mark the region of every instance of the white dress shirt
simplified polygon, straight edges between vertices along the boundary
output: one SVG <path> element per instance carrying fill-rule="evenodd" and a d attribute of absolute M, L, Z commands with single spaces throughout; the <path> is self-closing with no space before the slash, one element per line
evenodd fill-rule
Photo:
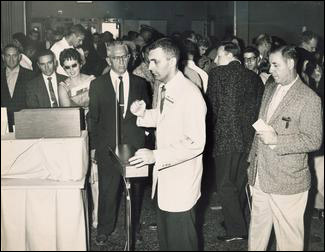
<path fill-rule="evenodd" d="M 284 86 L 280 84 L 278 84 L 276 91 L 275 91 L 271 101 L 268 108 L 267 115 L 267 121 L 268 123 L 273 114 L 280 103 L 289 90 L 297 80 L 299 76 L 297 74 L 297 77 L 289 84 Z"/>
<path fill-rule="evenodd" d="M 124 97 L 124 111 L 123 116 L 124 118 L 127 110 L 127 109 L 129 93 L 129 86 L 130 84 L 129 75 L 127 71 L 122 75 L 120 75 L 111 70 L 110 72 L 110 76 L 112 81 L 113 87 L 115 91 L 117 99 L 118 99 L 119 95 L 119 87 L 120 81 L 119 76 L 122 76 L 123 83 Z"/>
<path fill-rule="evenodd" d="M 20 68 L 19 65 L 12 70 L 7 67 L 6 70 L 6 74 L 7 82 L 9 90 L 11 97 L 13 97 L 13 95 L 15 88 L 19 73 Z"/>
<path fill-rule="evenodd" d="M 22 56 L 19 65 L 20 63 L 20 67 L 21 66 L 32 71 L 33 71 L 32 61 L 28 58 L 25 54 L 21 53 L 21 57 Z"/>
<path fill-rule="evenodd" d="M 208 84 L 208 74 L 203 70 L 199 67 L 197 66 L 193 60 L 187 60 L 187 66 L 193 70 L 198 73 L 202 81 L 203 86 L 203 90 L 201 90 L 205 93 L 206 93 Z"/>
<path fill-rule="evenodd" d="M 51 80 L 53 88 L 58 105 L 59 107 L 60 105 L 59 106 L 58 91 L 58 87 L 57 78 L 55 73 L 54 73 L 50 76 L 49 76 L 42 74 L 44 81 L 46 85 L 47 92 L 49 97 L 50 102 L 51 100 L 51 97 L 49 87 L 49 82 L 48 78 L 51 77 Z M 53 103 L 51 102 L 51 107 L 53 107 Z"/>
<path fill-rule="evenodd" d="M 57 62 L 58 60 L 57 73 L 58 73 L 65 76 L 69 76 L 67 74 L 60 64 L 60 62 L 59 58 L 60 54 L 64 49 L 73 48 L 73 46 L 69 45 L 69 44 L 65 38 L 64 36 L 60 41 L 56 42 L 51 48 L 51 50 L 55 55 Z"/>

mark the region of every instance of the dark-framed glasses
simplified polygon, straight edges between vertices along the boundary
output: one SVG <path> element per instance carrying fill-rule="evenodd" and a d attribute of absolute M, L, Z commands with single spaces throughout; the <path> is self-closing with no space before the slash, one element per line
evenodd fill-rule
<path fill-rule="evenodd" d="M 70 70 L 68 69 L 76 68 L 78 65 L 79 64 L 75 63 L 70 66 L 66 66 L 66 65 L 62 67 L 66 70 Z"/>

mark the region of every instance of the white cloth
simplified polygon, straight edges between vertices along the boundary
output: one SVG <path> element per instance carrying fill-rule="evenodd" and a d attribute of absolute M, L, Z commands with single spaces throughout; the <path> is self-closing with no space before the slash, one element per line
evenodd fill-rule
<path fill-rule="evenodd" d="M 33 71 L 32 61 L 28 58 L 25 54 L 21 53 L 21 57 L 22 56 L 19 65 L 20 63 L 20 67 L 21 66 L 32 71 Z"/>
<path fill-rule="evenodd" d="M 146 110 L 144 118 L 137 117 L 137 126 L 156 127 L 156 139 L 157 149 L 153 151 L 156 162 L 153 171 L 152 196 L 153 197 L 157 186 L 157 191 L 158 205 L 161 210 L 172 212 L 180 212 L 189 210 L 195 205 L 201 194 L 200 190 L 203 167 L 202 160 L 202 154 L 205 144 L 205 126 L 206 106 L 201 93 L 198 88 L 179 71 L 174 78 L 165 84 L 166 89 L 164 105 L 162 113 L 160 113 L 160 105 L 159 101 L 156 109 Z"/>
<path fill-rule="evenodd" d="M 274 224 L 274 228 L 276 237 L 277 251 L 302 251 L 304 243 L 304 214 L 307 202 L 308 195 L 308 191 L 301 193 L 290 195 L 280 195 L 264 193 L 259 186 L 257 174 L 255 185 L 250 187 L 252 195 L 252 205 L 251 218 L 249 230 L 248 251 L 265 251 L 269 242 L 272 227 Z"/>
<path fill-rule="evenodd" d="M 93 161 L 91 164 L 91 171 L 90 175 L 89 182 L 91 185 L 91 189 L 93 205 L 92 218 L 92 226 L 95 228 L 97 228 L 98 222 L 98 199 L 99 195 L 98 180 L 98 166 Z"/>
<path fill-rule="evenodd" d="M 205 71 L 200 68 L 201 67 L 196 66 L 195 62 L 191 60 L 188 60 L 187 62 L 187 66 L 198 73 L 202 81 L 203 89 L 202 91 L 205 93 L 206 93 L 208 84 L 208 75 Z"/>
<path fill-rule="evenodd" d="M 19 65 L 13 69 L 12 70 L 7 67 L 6 70 L 6 74 L 7 82 L 9 90 L 11 97 L 13 97 L 13 95 L 15 88 L 19 73 L 20 68 Z"/>
<path fill-rule="evenodd" d="M 82 192 L 84 185 L 84 179 L 76 182 L 55 182 L 46 180 L 6 179 L 1 179 L 1 251 L 73 251 L 86 250 L 87 240 L 86 239 L 87 229 L 85 220 L 87 216 L 87 209 L 84 205 L 85 196 Z"/>
<path fill-rule="evenodd" d="M 267 121 L 268 123 L 273 114 L 280 103 L 289 90 L 297 80 L 299 76 L 297 74 L 297 76 L 292 82 L 287 85 L 284 86 L 280 84 L 278 84 L 277 88 L 273 96 L 268 108 L 267 115 Z"/>
<path fill-rule="evenodd" d="M 69 45 L 69 44 L 65 38 L 64 36 L 61 40 L 56 42 L 51 48 L 51 50 L 55 55 L 58 65 L 56 70 L 57 72 L 58 73 L 65 76 L 69 76 L 68 75 L 65 70 L 64 70 L 60 64 L 60 57 L 59 59 L 60 54 L 64 49 L 73 48 L 75 48 L 71 45 Z"/>
<path fill-rule="evenodd" d="M 55 94 L 56 100 L 57 101 L 59 106 L 61 105 L 59 105 L 58 90 L 58 86 L 56 73 L 54 72 L 53 74 L 49 76 L 42 74 L 44 81 L 46 85 L 47 92 L 49 97 L 50 102 L 51 101 L 51 97 L 49 87 L 49 82 L 48 78 L 51 77 L 51 80 L 53 88 Z M 53 107 L 53 105 L 51 102 L 51 106 Z"/>
<path fill-rule="evenodd" d="M 318 156 L 314 157 L 314 162 L 316 175 L 317 183 L 317 192 L 315 200 L 315 204 L 314 207 L 318 209 L 324 209 L 324 155 L 322 156 Z"/>
<path fill-rule="evenodd" d="M 27 178 L 25 179 L 37 178 L 64 181 L 74 180 L 74 181 L 82 179 L 87 172 L 88 164 L 88 136 L 87 131 L 83 131 L 81 137 L 61 138 L 31 139 L 14 139 L 14 133 L 10 133 L 1 138 L 1 177 L 4 178 Z"/>
<path fill-rule="evenodd" d="M 127 109 L 128 100 L 129 94 L 129 88 L 130 84 L 129 75 L 127 71 L 122 75 L 120 75 L 111 70 L 110 72 L 110 76 L 112 81 L 113 87 L 115 91 L 117 99 L 118 99 L 119 95 L 119 87 L 120 81 L 119 76 L 122 76 L 123 83 L 124 97 L 124 110 L 123 117 L 125 117 Z"/>

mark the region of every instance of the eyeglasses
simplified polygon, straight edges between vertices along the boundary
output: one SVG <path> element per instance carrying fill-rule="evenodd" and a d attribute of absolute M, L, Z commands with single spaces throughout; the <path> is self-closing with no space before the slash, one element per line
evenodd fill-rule
<path fill-rule="evenodd" d="M 254 62 L 256 58 L 257 57 L 252 57 L 248 58 L 244 58 L 244 62 Z"/>
<path fill-rule="evenodd" d="M 67 70 L 74 68 L 75 68 L 79 65 L 76 63 L 75 63 L 70 66 L 63 66 L 64 69 Z"/>
<path fill-rule="evenodd" d="M 123 61 L 127 60 L 130 56 L 128 53 L 127 55 L 117 56 L 111 56 L 110 58 L 115 61 L 118 61 L 123 60 Z"/>

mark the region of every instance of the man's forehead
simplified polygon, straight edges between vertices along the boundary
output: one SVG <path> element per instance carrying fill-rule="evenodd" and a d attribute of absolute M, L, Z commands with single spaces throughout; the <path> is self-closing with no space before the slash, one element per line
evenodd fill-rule
<path fill-rule="evenodd" d="M 39 61 L 40 63 L 44 63 L 48 62 L 53 61 L 53 56 L 51 55 L 44 55 L 39 57 Z"/>
<path fill-rule="evenodd" d="M 245 52 L 243 56 L 246 58 L 255 57 L 255 54 L 252 52 Z"/>
<path fill-rule="evenodd" d="M 148 55 L 149 60 L 151 58 L 163 57 L 161 56 L 166 57 L 166 55 L 162 48 L 156 48 L 154 49 L 153 49 L 149 51 L 149 57 Z"/>
<path fill-rule="evenodd" d="M 5 50 L 5 54 L 19 54 L 19 52 L 17 48 L 13 47 L 10 47 Z"/>
<path fill-rule="evenodd" d="M 276 62 L 279 63 L 277 62 L 282 62 L 284 61 L 284 57 L 283 57 L 281 52 L 274 52 L 276 53 L 271 53 L 269 57 L 270 61 L 270 63 Z"/>
<path fill-rule="evenodd" d="M 127 52 L 126 48 L 124 47 L 126 46 L 121 45 L 117 45 L 113 47 L 112 50 L 112 54 L 116 55 L 119 54 L 126 54 Z"/>

